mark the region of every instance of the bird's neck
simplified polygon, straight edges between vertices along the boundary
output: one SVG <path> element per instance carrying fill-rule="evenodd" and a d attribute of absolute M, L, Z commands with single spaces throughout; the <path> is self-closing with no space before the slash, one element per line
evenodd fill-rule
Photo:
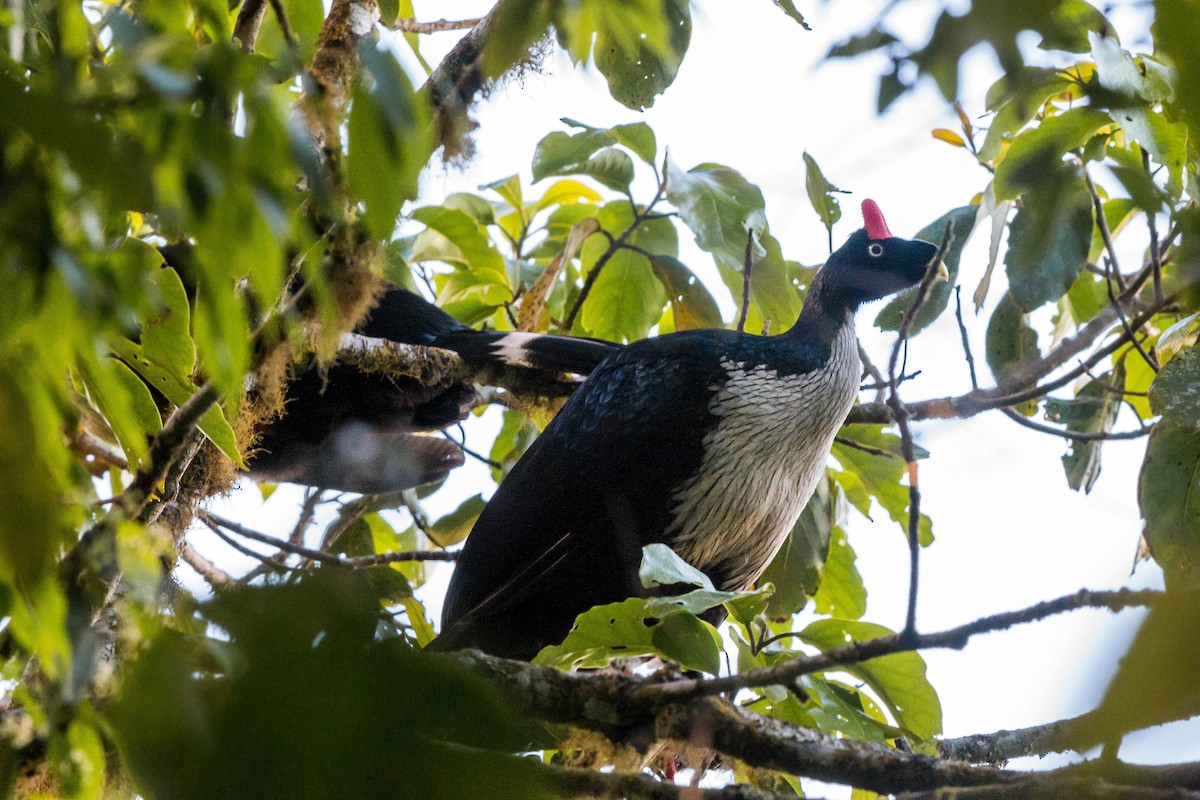
<path fill-rule="evenodd" d="M 817 273 L 806 297 L 802 311 L 794 325 L 783 335 L 794 340 L 817 345 L 831 345 L 841 331 L 847 326 L 853 326 L 854 318 L 859 302 L 827 286 L 823 271 Z"/>

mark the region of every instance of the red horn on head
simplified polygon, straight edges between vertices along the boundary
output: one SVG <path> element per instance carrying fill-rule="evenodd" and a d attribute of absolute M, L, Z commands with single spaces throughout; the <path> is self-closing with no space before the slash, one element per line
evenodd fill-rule
<path fill-rule="evenodd" d="M 870 239 L 886 239 L 892 237 L 882 213 L 877 204 L 872 199 L 865 199 L 862 203 L 862 211 L 866 230 Z"/>

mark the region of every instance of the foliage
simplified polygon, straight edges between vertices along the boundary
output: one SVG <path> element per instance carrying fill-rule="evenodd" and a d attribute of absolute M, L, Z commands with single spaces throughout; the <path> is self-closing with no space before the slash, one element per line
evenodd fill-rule
<path fill-rule="evenodd" d="M 575 62 L 595 65 L 618 103 L 640 111 L 670 88 L 691 43 L 691 4 L 682 0 L 504 0 L 476 31 L 486 44 L 452 81 L 419 87 L 360 16 L 411 17 L 411 3 L 282 1 L 77 3 L 27 0 L 0 16 L 7 46 L 0 64 L 0 518 L 0 647 L 5 693 L 0 786 L 41 773 L 49 796 L 425 796 L 583 794 L 582 784 L 550 783 L 572 742 L 521 713 L 488 672 L 418 651 L 435 636 L 422 601 L 426 563 L 371 558 L 457 547 L 485 505 L 480 493 L 431 522 L 420 504 L 441 485 L 389 497 L 342 500 L 317 552 L 282 551 L 236 580 L 194 554 L 187 531 L 205 500 L 228 489 L 263 426 L 280 413 L 279 391 L 290 362 L 335 357 L 339 335 L 366 312 L 378 275 L 424 290 L 457 319 L 478 327 L 559 333 L 625 342 L 685 328 L 733 326 L 718 309 L 740 303 L 750 265 L 747 330 L 785 330 L 798 317 L 814 268 L 787 259 L 768 222 L 767 197 L 733 165 L 676 163 L 645 121 L 599 126 L 565 118 L 531 153 L 531 185 L 516 174 L 446 198 L 423 194 L 419 177 L 444 139 L 445 118 L 467 113 L 447 96 L 523 67 L 550 32 Z M 926 44 L 906 43 L 892 5 L 872 28 L 833 48 L 831 59 L 881 52 L 892 65 L 880 80 L 880 111 L 929 77 L 950 103 L 958 99 L 961 55 L 977 45 L 993 50 L 1004 72 L 987 93 L 985 131 L 960 107 L 961 131 L 932 131 L 991 176 L 971 203 L 948 210 L 918 235 L 941 242 L 952 283 L 973 230 L 990 223 L 990 264 L 975 301 L 990 306 L 984 355 L 997 385 L 948 401 L 907 401 L 912 419 L 1000 410 L 1071 440 L 1062 465 L 1071 489 L 1092 489 L 1108 436 L 1149 433 L 1138 488 L 1148 553 L 1164 570 L 1176 618 L 1156 609 L 1132 648 L 1086 736 L 1111 742 L 1130 730 L 1195 713 L 1193 613 L 1173 593 L 1195 590 L 1200 574 L 1199 215 L 1196 209 L 1200 115 L 1197 15 L 1185 0 L 1158 0 L 1153 53 L 1126 52 L 1101 13 L 1083 0 L 1024 1 L 938 15 Z M 913 506 L 906 444 L 887 405 L 863 401 L 835 444 L 826 476 L 757 588 L 725 593 L 663 546 L 647 547 L 642 576 L 648 595 L 590 610 L 537 664 L 574 671 L 650 654 L 711 677 L 773 669 L 891 635 L 874 622 L 855 554 L 855 519 L 880 511 L 931 547 L 934 521 Z M 943 711 L 920 654 L 908 649 L 743 687 L 743 708 L 831 737 L 880 743 L 889 754 L 934 753 Z M 531 443 L 551 412 L 516 398 L 486 452 L 498 482 Z M 916 336 L 947 320 L 952 284 L 939 284 L 910 318 L 917 292 L 903 292 L 878 313 L 877 327 Z M 805 152 L 807 197 L 832 239 L 840 191 Z M 202 602 L 164 577 L 183 558 L 207 577 L 214 597 Z M 724 286 L 705 285 L 680 258 L 681 240 L 711 256 Z M 1112 240 L 1149 232 L 1144 264 L 1118 264 Z M 806 20 L 793 2 L 774 1 L 803 37 Z M 1028 29 L 1040 35 L 1038 58 L 1017 40 Z M 622 727 L 593 722 L 589 727 L 619 739 Z M 403 505 L 405 526 L 378 512 Z M 692 587 L 674 596 L 653 596 L 655 587 Z M 248 18 L 266 12 L 257 40 Z M 420 59 L 419 35 L 402 38 Z M 1006 289 L 989 286 L 1000 265 Z M 539 749 L 547 763 L 514 754 Z"/>

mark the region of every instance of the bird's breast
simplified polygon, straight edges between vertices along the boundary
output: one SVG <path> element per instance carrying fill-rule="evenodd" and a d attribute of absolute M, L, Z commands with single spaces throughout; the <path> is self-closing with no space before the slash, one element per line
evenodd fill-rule
<path fill-rule="evenodd" d="M 672 521 L 667 530 L 667 541 L 686 561 L 710 574 L 723 590 L 742 589 L 755 581 L 779 548 L 810 497 L 823 470 L 834 437 L 854 401 L 861 372 L 853 326 L 849 323 L 836 337 L 828 363 L 821 369 L 781 376 L 770 364 L 749 366 L 729 360 L 722 362 L 728 377 L 714 395 L 709 408 L 718 423 L 705 435 L 700 469 L 673 491 Z"/>

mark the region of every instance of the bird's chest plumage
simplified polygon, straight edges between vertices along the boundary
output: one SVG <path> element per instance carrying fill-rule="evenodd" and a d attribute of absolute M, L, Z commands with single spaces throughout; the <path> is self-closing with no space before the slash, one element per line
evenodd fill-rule
<path fill-rule="evenodd" d="M 749 585 L 761 574 L 784 540 L 811 495 L 823 469 L 835 434 L 853 403 L 861 372 L 852 322 L 848 320 L 833 341 L 828 363 L 819 369 L 789 375 L 772 363 L 752 365 L 728 359 L 722 363 L 728 378 L 717 389 L 708 407 L 717 423 L 705 436 L 700 470 L 675 489 L 668 540 L 684 559 L 711 574 L 723 589 L 738 589 Z"/>

